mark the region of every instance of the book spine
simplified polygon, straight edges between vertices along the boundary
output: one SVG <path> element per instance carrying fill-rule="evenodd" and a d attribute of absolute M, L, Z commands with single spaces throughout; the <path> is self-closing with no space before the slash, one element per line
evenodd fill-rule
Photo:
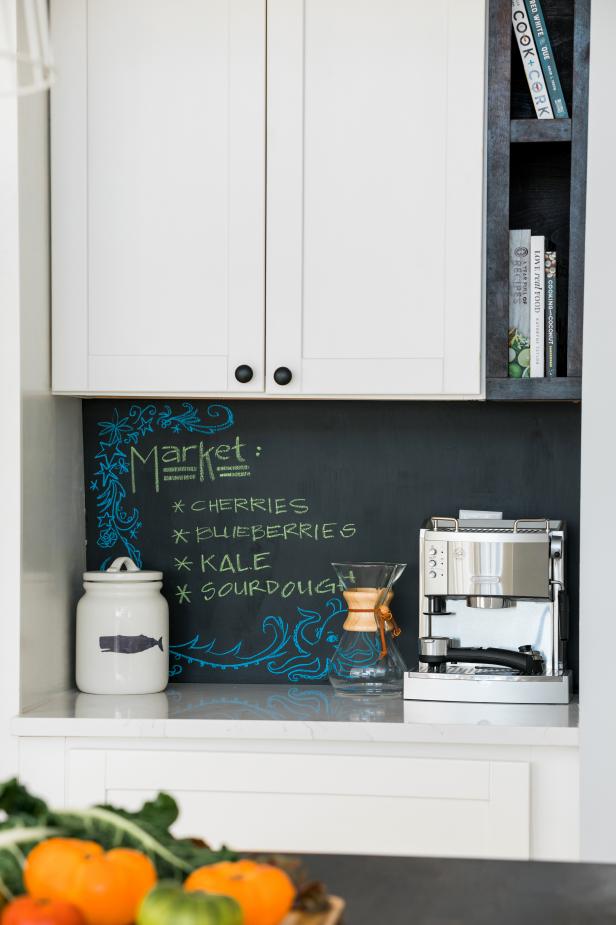
<path fill-rule="evenodd" d="M 547 89 L 555 118 L 568 118 L 568 112 L 548 32 L 547 27 L 540 0 L 525 0 L 526 8 L 543 72 Z"/>
<path fill-rule="evenodd" d="M 531 316 L 530 347 L 531 351 L 530 374 L 531 378 L 543 378 L 545 370 L 545 237 L 532 235 L 531 240 Z"/>
<path fill-rule="evenodd" d="M 509 247 L 509 329 L 508 344 L 509 348 L 508 375 L 513 378 L 530 378 L 530 257 L 531 233 L 529 229 L 510 230 Z"/>
<path fill-rule="evenodd" d="M 545 250 L 545 257 L 545 344 L 545 366 L 546 376 L 551 378 L 557 376 L 557 338 L 556 317 L 557 309 L 556 286 L 556 252 Z"/>
<path fill-rule="evenodd" d="M 512 23 L 536 114 L 538 119 L 553 119 L 554 117 L 538 53 L 526 8 L 523 0 L 512 0 Z"/>

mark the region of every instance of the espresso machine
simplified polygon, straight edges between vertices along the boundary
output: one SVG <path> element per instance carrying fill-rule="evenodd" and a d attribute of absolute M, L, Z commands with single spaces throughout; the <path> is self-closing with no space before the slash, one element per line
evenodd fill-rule
<path fill-rule="evenodd" d="M 571 676 L 566 667 L 566 645 L 568 634 L 568 611 L 565 581 L 565 525 L 561 521 L 538 518 L 512 520 L 466 519 L 432 516 L 420 530 L 419 573 L 419 648 L 417 668 L 404 674 L 404 698 L 411 700 L 507 703 L 566 704 L 571 696 Z"/>

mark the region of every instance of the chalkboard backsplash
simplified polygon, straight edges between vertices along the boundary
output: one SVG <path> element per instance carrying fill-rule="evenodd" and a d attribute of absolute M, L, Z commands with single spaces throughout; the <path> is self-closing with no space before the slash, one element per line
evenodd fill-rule
<path fill-rule="evenodd" d="M 344 621 L 344 606 L 330 561 L 392 560 L 409 563 L 397 586 L 392 609 L 404 632 L 399 645 L 409 666 L 416 660 L 418 595 L 417 574 L 419 526 L 429 514 L 456 514 L 460 508 L 502 510 L 506 516 L 543 516 L 566 519 L 569 530 L 569 585 L 572 598 L 571 665 L 577 669 L 577 624 L 579 524 L 580 410 L 575 404 L 443 402 L 89 400 L 83 401 L 88 569 L 105 568 L 117 555 L 129 555 L 146 568 L 162 570 L 171 616 L 170 671 L 173 681 L 323 683 Z"/>

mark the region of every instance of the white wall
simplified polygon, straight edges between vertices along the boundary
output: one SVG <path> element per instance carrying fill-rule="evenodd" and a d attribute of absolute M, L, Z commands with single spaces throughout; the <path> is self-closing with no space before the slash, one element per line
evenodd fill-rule
<path fill-rule="evenodd" d="M 6 776 L 15 766 L 15 746 L 9 741 L 8 722 L 18 708 L 19 625 L 20 589 L 20 368 L 19 326 L 18 174 L 17 105 L 13 99 L 0 99 L 0 488 L 0 587 L 2 591 L 2 607 L 0 611 L 0 778 Z M 5 78 L 9 65 L 0 60 L 0 81 Z"/>
<path fill-rule="evenodd" d="M 50 393 L 50 300 L 48 102 L 46 93 L 24 98 L 19 106 L 19 182 L 21 349 L 22 538 L 21 635 L 21 706 L 25 708 L 50 692 L 72 687 L 73 615 L 85 558 L 81 400 L 53 397 Z"/>
<path fill-rule="evenodd" d="M 40 94 L 30 98 L 0 98 L 0 583 L 2 606 L 0 613 L 0 780 L 17 770 L 16 747 L 9 735 L 10 720 L 22 706 L 29 706 L 50 692 L 72 685 L 72 619 L 85 557 L 80 401 L 50 396 L 48 95 Z"/>
<path fill-rule="evenodd" d="M 587 220 L 586 231 L 586 279 L 584 337 L 581 498 L 580 677 L 581 717 L 581 850 L 583 860 L 616 861 L 616 683 L 612 657 L 616 649 L 616 616 L 611 589 L 615 569 L 613 549 L 616 518 L 616 384 L 614 378 L 616 339 L 616 300 L 612 270 L 616 216 L 616 185 L 614 175 L 616 159 L 616 121 L 614 117 L 614 91 L 616 87 L 616 0 L 592 0 Z"/>

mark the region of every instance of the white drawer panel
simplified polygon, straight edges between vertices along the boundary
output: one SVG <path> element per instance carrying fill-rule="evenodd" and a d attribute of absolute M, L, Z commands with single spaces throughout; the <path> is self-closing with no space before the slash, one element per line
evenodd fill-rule
<path fill-rule="evenodd" d="M 392 796 L 473 800 L 488 800 L 490 793 L 490 762 L 480 761 L 369 757 L 248 754 L 238 753 L 234 755 L 206 752 L 187 752 L 111 751 L 107 759 L 107 787 L 114 789 L 142 789 L 214 790 L 222 792 L 252 792 Z"/>
<path fill-rule="evenodd" d="M 203 837 L 214 845 L 225 843 L 246 850 L 253 850 L 528 858 L 530 833 L 529 762 L 416 758 L 259 754 L 110 749 L 105 751 L 87 749 L 70 752 L 67 786 L 68 804 L 107 801 L 133 809 L 162 789 L 174 794 L 181 810 L 175 833 Z"/>
<path fill-rule="evenodd" d="M 435 800 L 391 797 L 256 793 L 206 793 L 175 791 L 182 813 L 174 829 L 176 835 L 202 837 L 215 848 L 225 844 L 245 850 L 265 851 L 422 856 L 487 856 L 490 843 L 491 806 L 489 801 L 439 799 Z M 138 807 L 143 796 L 132 791 L 112 790 L 108 792 L 108 799 L 116 805 Z"/>

